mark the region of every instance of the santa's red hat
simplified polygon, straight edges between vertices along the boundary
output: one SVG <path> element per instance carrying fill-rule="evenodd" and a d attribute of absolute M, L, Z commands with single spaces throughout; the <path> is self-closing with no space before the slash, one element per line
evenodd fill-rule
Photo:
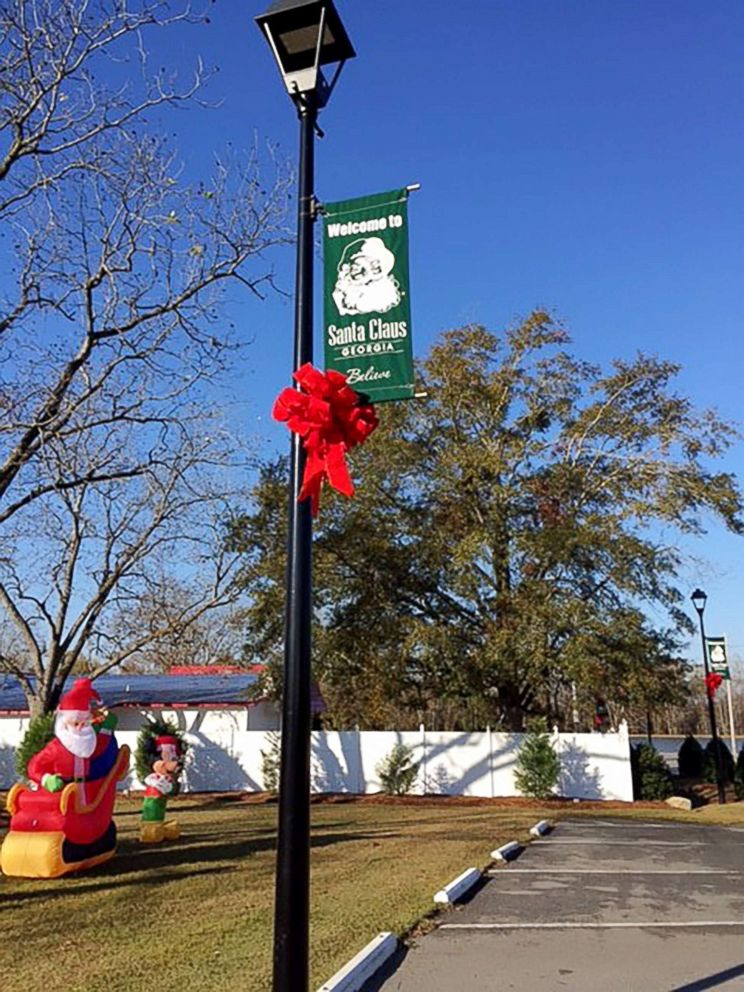
<path fill-rule="evenodd" d="M 87 678 L 78 678 L 73 686 L 61 699 L 57 711 L 63 711 L 68 714 L 74 712 L 85 714 L 89 714 L 92 707 L 101 705 L 102 699 L 93 687 L 92 680 Z"/>

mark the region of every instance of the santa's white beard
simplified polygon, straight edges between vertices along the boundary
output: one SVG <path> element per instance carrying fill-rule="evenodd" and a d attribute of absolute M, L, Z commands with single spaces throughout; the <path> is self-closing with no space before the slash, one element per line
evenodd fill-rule
<path fill-rule="evenodd" d="M 401 297 L 396 282 L 389 277 L 384 277 L 365 283 L 356 282 L 347 275 L 339 275 L 338 279 L 334 288 L 333 297 L 339 311 L 342 315 L 360 314 L 374 312 L 385 312 L 392 308 L 400 303 Z"/>
<path fill-rule="evenodd" d="M 58 714 L 55 721 L 55 736 L 59 739 L 63 746 L 75 756 L 81 758 L 89 758 L 95 749 L 97 740 L 97 736 L 94 728 L 90 726 L 78 731 L 66 724 L 62 714 Z"/>

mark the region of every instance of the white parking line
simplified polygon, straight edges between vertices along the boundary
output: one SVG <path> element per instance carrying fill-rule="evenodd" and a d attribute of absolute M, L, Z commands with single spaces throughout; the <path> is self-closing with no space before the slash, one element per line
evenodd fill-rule
<path fill-rule="evenodd" d="M 542 845 L 557 846 L 601 846 L 606 847 L 610 846 L 655 847 L 681 847 L 685 848 L 699 846 L 708 846 L 704 842 L 696 841 L 685 842 L 680 841 L 632 840 L 617 840 L 595 839 L 561 839 L 557 837 L 546 840 L 535 840 L 530 842 L 530 846 Z"/>
<path fill-rule="evenodd" d="M 594 875 L 721 875 L 735 877 L 742 874 L 738 871 L 729 871 L 724 869 L 608 869 L 534 868 L 522 868 L 506 867 L 488 871 L 487 874 L 494 877 L 515 874 L 548 874 L 571 875 L 577 874 Z"/>
<path fill-rule="evenodd" d="M 539 923 L 535 922 L 519 923 L 508 922 L 496 923 L 482 923 L 442 924 L 439 929 L 474 930 L 500 930 L 545 929 L 557 930 L 568 929 L 586 929 L 590 930 L 613 929 L 645 929 L 649 928 L 660 929 L 693 928 L 727 928 L 731 927 L 744 928 L 744 920 L 730 921 L 702 921 L 652 922 L 632 921 L 610 922 L 576 922 L 568 921 Z"/>
<path fill-rule="evenodd" d="M 613 821 L 615 822 L 590 820 L 585 821 L 569 820 L 558 821 L 557 827 L 583 828 L 587 828 L 591 829 L 595 827 L 617 829 L 630 829 L 632 828 L 646 830 L 647 829 L 679 829 L 687 825 L 678 822 L 660 823 L 640 823 L 632 820 L 624 821 Z"/>

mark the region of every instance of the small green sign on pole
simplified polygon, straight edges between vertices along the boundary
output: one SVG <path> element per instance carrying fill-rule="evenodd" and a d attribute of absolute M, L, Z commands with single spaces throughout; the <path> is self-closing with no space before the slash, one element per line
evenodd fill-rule
<path fill-rule="evenodd" d="M 718 674 L 725 680 L 731 680 L 730 672 L 728 664 L 726 638 L 724 637 L 706 637 L 706 648 L 708 656 L 708 660 L 710 671 Z"/>
<path fill-rule="evenodd" d="M 324 205 L 324 338 L 325 366 L 344 373 L 350 386 L 369 403 L 413 398 L 414 390 L 408 248 L 407 188 Z"/>

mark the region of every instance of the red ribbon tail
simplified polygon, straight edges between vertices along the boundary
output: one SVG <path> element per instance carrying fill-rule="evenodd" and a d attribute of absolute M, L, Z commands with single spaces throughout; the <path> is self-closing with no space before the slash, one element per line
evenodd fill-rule
<path fill-rule="evenodd" d="M 353 496 L 354 488 L 345 458 L 345 446 L 342 441 L 329 445 L 329 450 L 326 456 L 326 470 L 330 485 L 345 496 L 349 497 Z"/>
<path fill-rule="evenodd" d="M 315 450 L 311 450 L 307 454 L 303 476 L 302 486 L 298 498 L 298 502 L 310 497 L 312 517 L 316 517 L 319 511 L 320 503 L 320 497 L 325 470 L 325 459 Z"/>

